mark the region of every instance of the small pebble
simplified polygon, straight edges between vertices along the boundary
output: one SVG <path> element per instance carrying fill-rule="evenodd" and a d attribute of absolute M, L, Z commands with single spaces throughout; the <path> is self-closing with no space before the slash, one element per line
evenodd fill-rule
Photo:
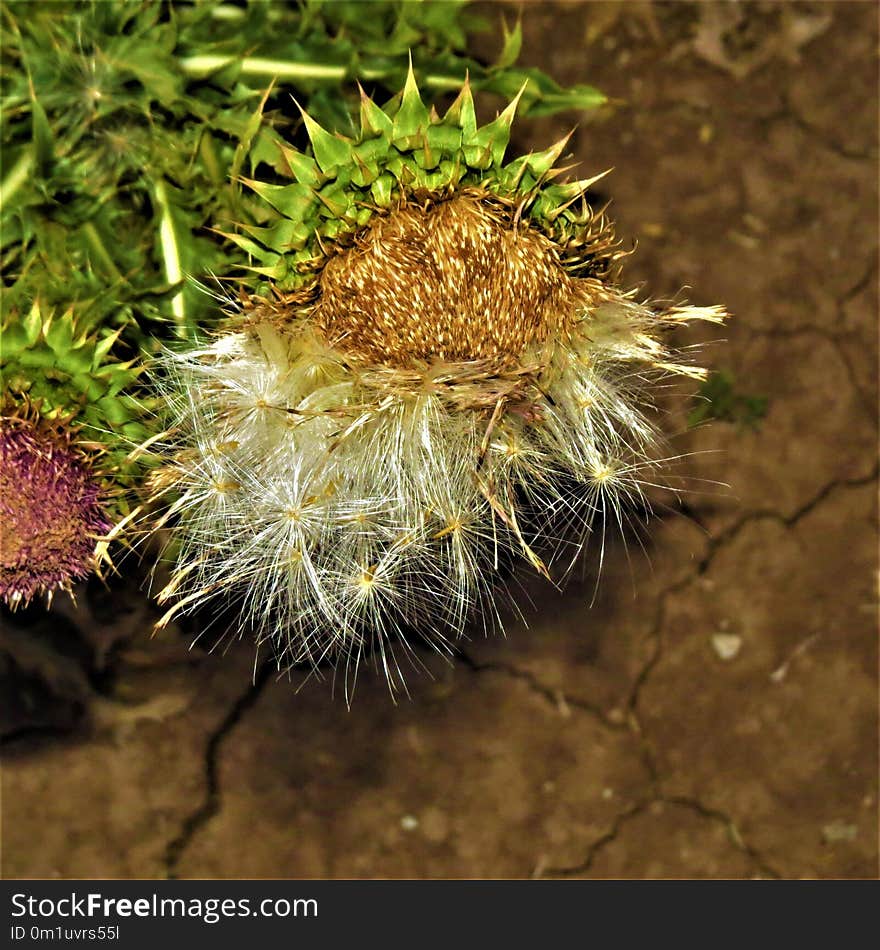
<path fill-rule="evenodd" d="M 406 815 L 401 818 L 400 823 L 401 827 L 406 831 L 413 831 L 419 827 L 419 821 L 414 815 Z"/>
<path fill-rule="evenodd" d="M 713 648 L 720 659 L 724 661 L 729 661 L 735 658 L 740 651 L 742 644 L 742 638 L 734 634 L 719 633 L 712 636 L 711 641 Z"/>
<path fill-rule="evenodd" d="M 822 836 L 826 843 L 834 843 L 855 840 L 857 833 L 857 826 L 841 821 L 835 821 L 824 826 L 822 830 Z"/>

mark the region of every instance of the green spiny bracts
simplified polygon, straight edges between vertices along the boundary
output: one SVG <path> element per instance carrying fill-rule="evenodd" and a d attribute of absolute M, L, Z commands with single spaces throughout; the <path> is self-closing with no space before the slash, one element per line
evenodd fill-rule
<path fill-rule="evenodd" d="M 554 183 L 560 172 L 555 166 L 567 143 L 568 136 L 542 152 L 504 163 L 512 122 L 523 90 L 493 122 L 479 127 L 468 81 L 443 117 L 424 104 L 411 68 L 404 89 L 383 109 L 361 91 L 360 128 L 354 139 L 326 131 L 303 109 L 302 114 L 311 144 L 310 155 L 282 143 L 275 167 L 294 184 L 279 184 L 243 179 L 264 203 L 264 226 L 241 226 L 245 234 L 226 234 L 260 263 L 250 269 L 268 279 L 277 290 L 295 290 L 312 280 L 314 269 L 325 258 L 324 247 L 329 242 L 342 242 L 365 227 L 376 214 L 386 213 L 408 199 L 442 198 L 470 185 L 517 204 L 517 214 L 527 218 L 556 242 L 573 271 L 581 260 L 595 276 L 608 276 L 610 263 L 617 258 L 605 220 L 596 218 L 582 200 L 586 189 L 601 176 L 582 181 Z"/>
<path fill-rule="evenodd" d="M 10 310 L 1 324 L 0 372 L 3 393 L 12 399 L 27 400 L 46 418 L 74 421 L 86 430 L 89 440 L 103 444 L 117 454 L 120 440 L 135 446 L 146 434 L 143 421 L 144 409 L 131 393 L 141 372 L 135 360 L 119 361 L 112 352 L 121 331 L 103 329 L 91 330 L 88 320 L 78 315 L 72 307 L 63 313 L 48 311 L 35 301 L 25 314 Z"/>
<path fill-rule="evenodd" d="M 282 143 L 274 165 L 289 183 L 246 182 L 258 197 L 250 210 L 263 224 L 229 236 L 252 256 L 261 284 L 210 340 L 166 356 L 158 377 L 172 442 L 154 446 L 163 464 L 152 477 L 153 497 L 174 540 L 175 571 L 158 600 L 172 603 L 162 622 L 216 598 L 240 600 L 244 622 L 277 651 L 279 664 L 339 662 L 349 688 L 364 654 L 371 655 L 395 689 L 401 682 L 400 656 L 419 661 L 407 642 L 412 630 L 443 654 L 477 617 L 488 627 L 500 625 L 497 595 L 505 567 L 520 557 L 543 575 L 564 578 L 592 541 L 601 566 L 606 532 L 622 527 L 633 509 L 645 508 L 661 467 L 661 436 L 652 415 L 654 383 L 675 374 L 701 378 L 704 374 L 665 346 L 663 331 L 694 320 L 722 321 L 723 308 L 678 306 L 658 311 L 617 284 L 619 252 L 609 223 L 590 209 L 584 193 L 592 180 L 564 182 L 557 164 L 566 143 L 504 163 L 516 99 L 488 125 L 478 126 L 468 84 L 442 118 L 423 104 L 411 70 L 402 93 L 384 109 L 362 96 L 360 131 L 351 138 L 328 132 L 303 112 L 312 147 L 306 154 Z"/>

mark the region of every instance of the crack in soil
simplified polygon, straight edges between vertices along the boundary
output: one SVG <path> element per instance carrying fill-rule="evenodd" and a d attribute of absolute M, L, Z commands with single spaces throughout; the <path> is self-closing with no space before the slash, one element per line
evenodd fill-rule
<path fill-rule="evenodd" d="M 733 818 L 720 810 L 711 808 L 697 799 L 683 796 L 665 796 L 658 793 L 650 798 L 629 807 L 615 816 L 608 831 L 596 839 L 589 848 L 583 861 L 574 866 L 557 868 L 544 867 L 540 876 L 561 877 L 573 877 L 588 874 L 599 853 L 614 843 L 628 823 L 645 813 L 654 805 L 673 805 L 689 809 L 703 819 L 722 825 L 731 844 L 748 858 L 756 872 L 755 876 L 782 880 L 782 876 L 757 849 L 746 841 Z"/>
<path fill-rule="evenodd" d="M 651 655 L 636 675 L 626 705 L 629 717 L 633 717 L 637 717 L 637 708 L 640 691 L 661 658 L 662 652 L 662 627 L 665 620 L 667 600 L 671 595 L 684 589 L 695 580 L 696 575 L 689 574 L 659 592 L 657 596 L 657 611 L 651 629 L 645 639 L 652 642 L 654 647 Z M 641 726 L 636 718 L 637 732 L 641 734 Z"/>
<path fill-rule="evenodd" d="M 531 672 L 520 669 L 513 664 L 496 662 L 486 663 L 479 663 L 459 648 L 455 657 L 474 673 L 496 673 L 517 679 L 527 684 L 529 688 L 551 705 L 563 717 L 569 716 L 571 708 L 575 708 L 592 716 L 605 728 L 618 732 L 625 730 L 628 726 L 625 717 L 618 718 L 608 714 L 598 706 L 584 699 L 566 694 L 561 688 L 555 689 L 545 685 Z"/>
<path fill-rule="evenodd" d="M 791 339 L 806 335 L 819 336 L 833 347 L 844 365 L 856 396 L 872 422 L 876 422 L 878 411 L 876 403 L 857 381 L 857 373 L 851 358 L 844 348 L 844 343 L 848 341 L 859 342 L 858 335 L 855 331 L 836 334 L 825 328 L 811 325 L 803 325 L 785 329 L 779 328 L 753 331 L 753 336 L 774 339 Z M 838 308 L 839 317 L 843 305 L 839 303 Z"/>
<path fill-rule="evenodd" d="M 875 280 L 875 275 L 878 268 L 878 262 L 874 257 L 870 262 L 863 276 L 850 288 L 842 293 L 840 297 L 835 300 L 839 308 L 853 300 Z"/>
<path fill-rule="evenodd" d="M 772 511 L 750 513 L 715 538 L 711 538 L 709 551 L 698 566 L 695 574 L 689 575 L 666 588 L 658 595 L 657 615 L 649 637 L 655 644 L 654 651 L 635 679 L 628 703 L 628 719 L 639 740 L 643 762 L 649 774 L 654 796 L 651 800 L 638 804 L 617 815 L 610 831 L 594 842 L 582 863 L 572 868 L 547 869 L 547 873 L 558 876 L 572 876 L 588 872 L 599 852 L 615 840 L 626 823 L 641 814 L 654 803 L 672 804 L 690 808 L 702 817 L 723 824 L 731 842 L 748 857 L 761 876 L 779 880 L 783 876 L 755 847 L 747 842 L 732 816 L 706 805 L 698 799 L 685 796 L 667 796 L 661 792 L 663 779 L 650 740 L 642 726 L 638 711 L 641 691 L 663 656 L 662 629 L 669 597 L 685 588 L 707 572 L 719 551 L 750 523 L 765 519 L 776 519 L 790 528 L 840 488 L 862 487 L 876 481 L 880 472 L 880 465 L 876 465 L 868 476 L 853 479 L 832 481 L 788 517 Z"/>
<path fill-rule="evenodd" d="M 829 332 L 828 337 L 832 342 L 850 374 L 850 381 L 872 420 L 876 422 L 878 414 L 878 409 L 876 393 L 865 392 L 857 380 L 857 374 L 850 356 L 843 347 L 843 341 L 855 338 L 858 343 L 858 335 L 854 330 L 850 332 L 836 335 Z M 839 322 L 843 322 L 845 318 L 844 310 L 847 304 L 854 300 L 869 287 L 877 282 L 877 270 L 878 264 L 875 257 L 870 263 L 863 277 L 836 300 L 836 312 Z"/>
<path fill-rule="evenodd" d="M 762 520 L 776 520 L 788 527 L 794 526 L 799 520 L 807 515 L 839 488 L 863 487 L 876 481 L 880 472 L 880 463 L 868 475 L 854 479 L 835 480 L 826 485 L 809 500 L 788 516 L 769 510 L 751 512 L 746 514 L 716 536 L 709 539 L 709 549 L 697 566 L 696 571 L 666 588 L 658 596 L 658 607 L 655 621 L 647 638 L 655 643 L 655 648 L 651 655 L 637 675 L 627 704 L 628 714 L 635 730 L 643 739 L 647 756 L 653 771 L 657 775 L 653 762 L 653 753 L 643 731 L 638 712 L 641 691 L 660 661 L 663 653 L 662 630 L 668 598 L 684 589 L 708 572 L 719 552 L 750 524 Z"/>
<path fill-rule="evenodd" d="M 167 879 L 176 879 L 178 867 L 183 854 L 195 836 L 220 810 L 221 792 L 218 772 L 219 760 L 222 745 L 250 708 L 254 706 L 276 670 L 275 661 L 267 660 L 256 671 L 253 679 L 246 692 L 239 697 L 206 742 L 204 757 L 205 794 L 201 804 L 183 821 L 180 833 L 167 844 L 164 859 Z"/>
<path fill-rule="evenodd" d="M 766 520 L 774 520 L 788 527 L 792 527 L 803 518 L 815 510 L 821 503 L 838 489 L 863 487 L 876 481 L 880 475 L 880 464 L 876 463 L 871 471 L 866 475 L 850 479 L 835 479 L 824 486 L 810 499 L 798 507 L 791 515 L 784 515 L 776 511 L 765 509 L 748 512 L 710 540 L 709 550 L 697 567 L 696 576 L 702 576 L 707 573 L 720 550 L 733 540 L 745 527 L 757 521 Z"/>
<path fill-rule="evenodd" d="M 696 576 L 690 574 L 662 590 L 658 595 L 657 610 L 652 628 L 646 639 L 652 641 L 654 646 L 652 653 L 635 678 L 627 702 L 627 721 L 639 744 L 639 749 L 643 764 L 649 774 L 651 787 L 658 795 L 661 779 L 654 749 L 642 724 L 638 708 L 642 690 L 663 656 L 663 642 L 662 631 L 665 620 L 668 599 L 674 594 L 684 589 L 694 581 Z"/>
<path fill-rule="evenodd" d="M 773 867 L 757 848 L 747 842 L 733 817 L 722 810 L 709 807 L 698 799 L 685 796 L 668 796 L 662 795 L 656 800 L 664 804 L 676 805 L 690 809 L 704 819 L 714 821 L 721 824 L 724 828 L 732 844 L 749 858 L 761 876 L 776 879 L 782 879 L 782 874 Z"/>
<path fill-rule="evenodd" d="M 876 400 L 871 394 L 863 390 L 861 386 L 856 380 L 856 371 L 852 360 L 843 347 L 842 340 L 835 338 L 829 334 L 828 338 L 830 339 L 846 368 L 850 378 L 850 382 L 860 402 L 871 420 L 876 422 L 878 415 L 878 408 Z"/>
<path fill-rule="evenodd" d="M 857 374 L 851 358 L 844 348 L 844 342 L 859 342 L 859 334 L 857 330 L 842 332 L 834 332 L 826 327 L 813 324 L 804 324 L 788 328 L 756 329 L 752 331 L 754 336 L 772 339 L 795 339 L 804 335 L 817 335 L 832 345 L 845 366 L 849 376 L 849 381 L 871 420 L 876 421 L 878 410 L 875 398 L 863 389 L 857 381 Z M 836 315 L 841 324 L 844 318 L 844 308 L 876 280 L 877 262 L 872 259 L 861 278 L 834 300 Z"/>
<path fill-rule="evenodd" d="M 585 874 L 589 871 L 597 856 L 602 850 L 616 840 L 627 823 L 647 811 L 655 799 L 650 799 L 638 803 L 617 814 L 612 821 L 610 829 L 594 841 L 588 850 L 584 859 L 580 864 L 564 868 L 544 867 L 541 876 L 560 877 L 570 877 Z"/>

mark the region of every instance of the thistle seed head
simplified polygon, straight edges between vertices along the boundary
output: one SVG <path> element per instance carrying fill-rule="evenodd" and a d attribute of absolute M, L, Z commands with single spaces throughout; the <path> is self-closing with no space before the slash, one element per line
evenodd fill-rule
<path fill-rule="evenodd" d="M 673 373 L 702 374 L 664 346 L 663 330 L 693 320 L 721 321 L 722 308 L 673 307 L 659 313 L 616 285 L 617 257 L 611 227 L 581 201 L 587 182 L 558 184 L 553 166 L 564 144 L 502 165 L 513 109 L 478 129 L 467 88 L 442 120 L 425 109 L 411 80 L 389 115 L 365 99 L 359 139 L 331 136 L 307 119 L 315 157 L 284 151 L 295 185 L 250 185 L 280 214 L 276 223 L 237 240 L 263 263 L 254 269 L 271 280 L 271 294 L 245 299 L 245 317 L 200 347 L 166 356 L 160 383 L 174 441 L 161 449 L 166 463 L 155 479 L 157 501 L 168 500 L 160 523 L 174 526 L 177 571 L 158 599 L 172 603 L 163 621 L 218 597 L 239 599 L 243 618 L 285 665 L 329 659 L 344 667 L 347 694 L 366 651 L 385 673 L 392 688 L 402 685 L 401 656 L 417 661 L 407 634 L 412 631 L 446 655 L 471 622 L 500 626 L 496 600 L 501 566 L 519 557 L 543 574 L 563 576 L 592 542 L 602 551 L 606 531 L 623 524 L 628 506 L 645 502 L 645 488 L 657 481 L 661 439 L 650 417 L 652 384 Z"/>
<path fill-rule="evenodd" d="M 354 245 L 329 258 L 321 270 L 313 320 L 328 343 L 373 363 L 404 367 L 424 360 L 516 362 L 528 347 L 564 335 L 588 297 L 560 263 L 558 247 L 540 231 L 516 220 L 515 206 L 473 190 L 433 204 L 406 204 L 369 224 Z"/>
<path fill-rule="evenodd" d="M 87 458 L 61 429 L 30 417 L 0 416 L 0 569 L 0 600 L 13 608 L 28 604 L 35 596 L 69 589 L 72 583 L 87 576 L 93 570 L 96 542 L 112 527 L 103 507 L 99 485 L 92 472 Z"/>

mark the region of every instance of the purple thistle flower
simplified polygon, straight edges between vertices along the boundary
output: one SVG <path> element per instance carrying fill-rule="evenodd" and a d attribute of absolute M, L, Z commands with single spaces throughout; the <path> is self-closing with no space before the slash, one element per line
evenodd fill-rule
<path fill-rule="evenodd" d="M 13 608 L 26 604 L 41 592 L 50 595 L 58 589 L 68 590 L 73 582 L 84 578 L 93 570 L 96 540 L 112 527 L 101 504 L 99 487 L 85 457 L 71 445 L 69 436 L 28 420 L 15 417 L 0 417 L 0 599 Z"/>

